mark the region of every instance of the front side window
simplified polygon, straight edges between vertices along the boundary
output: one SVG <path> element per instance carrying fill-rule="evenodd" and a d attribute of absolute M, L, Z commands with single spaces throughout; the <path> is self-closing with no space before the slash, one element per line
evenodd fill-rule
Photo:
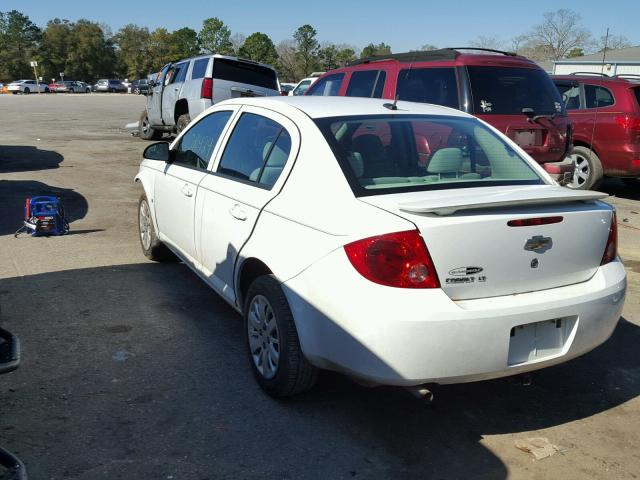
<path fill-rule="evenodd" d="M 238 121 L 227 143 L 218 168 L 218 173 L 269 188 L 275 184 L 287 161 L 291 147 L 291 139 L 288 132 L 278 123 L 268 118 L 252 113 L 244 113 Z"/>
<path fill-rule="evenodd" d="M 317 119 L 316 122 L 333 150 L 356 196 L 360 196 L 435 189 L 511 185 L 543 184 L 542 180 L 530 165 L 499 136 L 475 119 L 433 116 L 372 116 Z"/>
<path fill-rule="evenodd" d="M 586 108 L 595 108 L 611 106 L 615 103 L 613 95 L 608 89 L 600 86 L 590 85 L 584 85 L 585 95 L 585 100 Z"/>
<path fill-rule="evenodd" d="M 177 65 L 176 64 L 176 69 L 174 74 L 174 78 L 172 79 L 171 83 L 179 83 L 184 82 L 188 68 L 189 64 L 189 62 L 184 62 Z"/>
<path fill-rule="evenodd" d="M 209 60 L 208 58 L 204 58 L 195 61 L 193 66 L 191 79 L 197 79 L 202 78 L 205 76 Z"/>
<path fill-rule="evenodd" d="M 206 169 L 216 144 L 220 136 L 232 113 L 231 111 L 219 111 L 211 114 L 201 120 L 186 132 L 182 137 L 176 150 L 174 164 L 193 168 Z"/>
<path fill-rule="evenodd" d="M 312 80 L 303 80 L 297 85 L 293 91 L 293 96 L 299 96 L 304 95 L 309 88 L 312 82 Z"/>
<path fill-rule="evenodd" d="M 569 83 L 557 83 L 556 85 L 560 93 L 564 106 L 566 110 L 578 110 L 580 107 L 580 88 L 579 84 Z"/>
<path fill-rule="evenodd" d="M 381 98 L 386 76 L 386 72 L 381 70 L 368 70 L 366 71 L 356 71 L 352 73 L 346 93 L 346 96 L 355 97 L 360 97 Z"/>
<path fill-rule="evenodd" d="M 492 114 L 521 115 L 524 108 L 532 109 L 538 115 L 551 115 L 563 113 L 562 99 L 556 87 L 546 72 L 536 68 L 506 67 L 485 67 L 471 66 L 467 68 L 469 77 L 473 102 L 473 111 L 469 113 L 480 114 Z"/>
<path fill-rule="evenodd" d="M 454 108 L 459 108 L 458 94 L 455 70 L 451 67 L 443 68 L 414 68 L 401 70 L 398 76 L 397 93 L 399 100 L 434 104 L 446 106 Z"/>
<path fill-rule="evenodd" d="M 343 73 L 338 73 L 334 74 L 328 75 L 318 80 L 311 86 L 307 92 L 307 95 L 314 96 L 337 96 L 339 92 L 341 84 L 345 74 Z"/>

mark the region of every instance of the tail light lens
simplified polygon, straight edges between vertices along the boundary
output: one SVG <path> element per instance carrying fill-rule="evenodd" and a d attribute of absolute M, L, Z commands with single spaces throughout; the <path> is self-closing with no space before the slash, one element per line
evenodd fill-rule
<path fill-rule="evenodd" d="M 616 124 L 621 127 L 628 130 L 640 131 L 640 118 L 627 115 L 621 116 L 615 118 Z"/>
<path fill-rule="evenodd" d="M 346 254 L 354 268 L 364 277 L 373 282 L 383 285 L 401 288 L 439 288 L 440 286 L 436 271 L 424 241 L 416 229 L 362 239 L 344 246 Z"/>
<path fill-rule="evenodd" d="M 205 77 L 202 82 L 201 91 L 201 98 L 212 99 L 213 95 L 213 78 Z"/>
<path fill-rule="evenodd" d="M 612 213 L 611 225 L 610 226 L 609 233 L 604 253 L 601 263 L 602 266 L 616 259 L 617 253 L 617 219 L 615 209 Z"/>

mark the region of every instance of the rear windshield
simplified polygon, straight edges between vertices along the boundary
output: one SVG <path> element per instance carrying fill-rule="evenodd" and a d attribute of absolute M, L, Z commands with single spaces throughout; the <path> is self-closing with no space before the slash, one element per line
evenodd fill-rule
<path fill-rule="evenodd" d="M 487 67 L 469 66 L 468 70 L 473 101 L 473 114 L 522 114 L 522 108 L 532 108 L 536 114 L 549 115 L 563 113 L 562 99 L 557 89 L 548 75 L 542 70 L 529 68 L 507 67 Z"/>
<path fill-rule="evenodd" d="M 525 159 L 521 157 L 501 138 L 477 120 L 469 118 L 430 116 L 376 116 L 365 116 L 316 119 L 316 123 L 325 136 L 356 196 L 376 195 L 399 192 L 488 186 L 542 184 L 542 180 Z"/>
<path fill-rule="evenodd" d="M 278 85 L 276 72 L 269 68 L 258 65 L 226 59 L 215 58 L 214 62 L 213 71 L 213 78 L 223 80 L 253 85 L 274 90 L 278 90 Z"/>

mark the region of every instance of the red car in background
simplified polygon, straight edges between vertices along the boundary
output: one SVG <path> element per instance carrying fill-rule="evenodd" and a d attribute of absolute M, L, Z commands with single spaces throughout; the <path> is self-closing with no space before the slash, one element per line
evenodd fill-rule
<path fill-rule="evenodd" d="M 56 92 L 59 87 L 63 87 L 65 86 L 63 82 L 61 81 L 59 82 L 53 82 L 49 84 L 48 85 L 49 91 L 52 92 Z"/>
<path fill-rule="evenodd" d="M 509 52 L 476 48 L 448 48 L 438 50 L 392 54 L 361 59 L 345 67 L 333 70 L 320 77 L 309 89 L 305 95 L 323 95 L 383 98 L 437 104 L 454 108 L 473 114 L 495 127 L 513 140 L 535 159 L 555 178 L 560 179 L 573 170 L 571 162 L 563 161 L 571 149 L 572 130 L 560 96 L 548 74 L 533 61 Z M 427 138 L 423 153 L 426 158 L 437 149 L 451 145 L 456 139 L 444 138 Z"/>
<path fill-rule="evenodd" d="M 573 188 L 587 189 L 596 188 L 604 176 L 622 177 L 630 183 L 640 177 L 640 76 L 626 75 L 611 77 L 603 74 L 579 74 L 552 76 L 553 80 L 562 96 L 563 102 L 574 128 L 574 146 L 570 155 L 576 166 L 573 180 L 567 185 Z"/>

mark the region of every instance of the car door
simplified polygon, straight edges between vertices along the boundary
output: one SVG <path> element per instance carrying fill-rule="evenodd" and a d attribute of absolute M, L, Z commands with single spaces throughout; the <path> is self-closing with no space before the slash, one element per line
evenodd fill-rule
<path fill-rule="evenodd" d="M 162 125 L 162 99 L 166 78 L 169 74 L 171 70 L 172 64 L 167 64 L 162 69 L 155 79 L 154 87 L 150 91 L 150 95 L 147 101 L 147 112 L 149 120 L 152 125 Z"/>
<path fill-rule="evenodd" d="M 179 97 L 181 89 L 185 79 L 189 62 L 187 61 L 175 65 L 165 79 L 165 87 L 162 94 L 162 120 L 165 125 L 174 125 L 175 123 L 174 115 L 176 102 Z"/>
<path fill-rule="evenodd" d="M 207 174 L 207 167 L 220 137 L 233 113 L 233 109 L 215 112 L 203 118 L 186 131 L 174 144 L 171 154 L 174 160 L 165 166 L 163 172 L 156 174 L 154 189 L 154 205 L 157 224 L 161 240 L 176 248 L 184 259 L 195 264 L 197 256 L 194 234 L 194 218 L 198 184 Z"/>
<path fill-rule="evenodd" d="M 212 174 L 203 179 L 198 188 L 198 193 L 202 206 L 198 232 L 201 268 L 212 287 L 222 294 L 231 302 L 235 301 L 234 281 L 235 267 L 239 253 L 251 234 L 261 211 L 268 202 L 276 196 L 285 180 L 297 153 L 300 139 L 297 128 L 289 119 L 275 112 L 255 107 L 244 106 L 227 136 L 225 146 L 221 148 Z"/>

